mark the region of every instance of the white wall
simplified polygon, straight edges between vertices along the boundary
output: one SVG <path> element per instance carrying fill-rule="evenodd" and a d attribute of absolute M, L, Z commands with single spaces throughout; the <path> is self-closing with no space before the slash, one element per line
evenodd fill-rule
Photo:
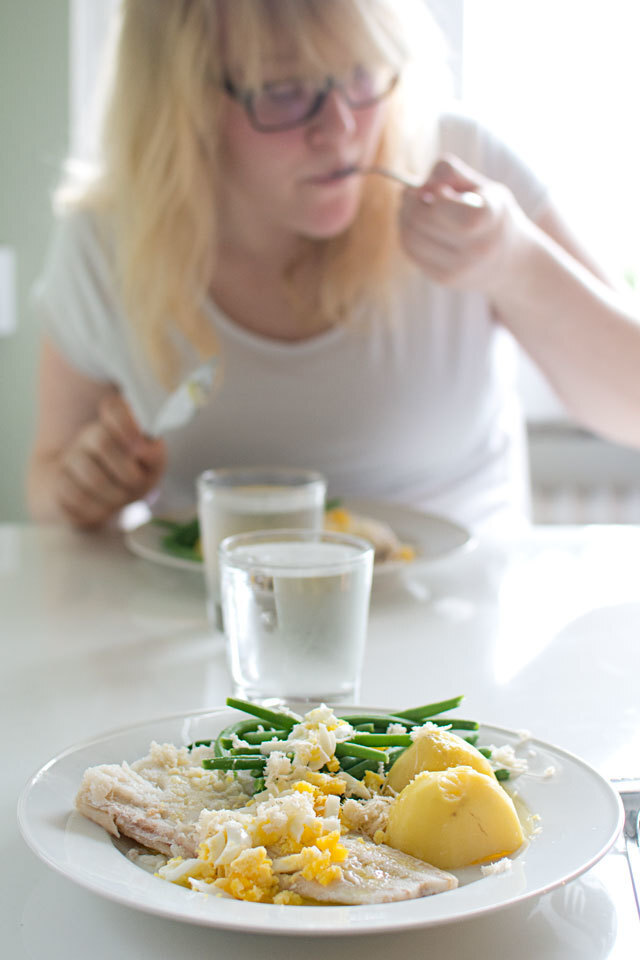
<path fill-rule="evenodd" d="M 0 521 L 23 519 L 26 515 L 24 500 L 24 472 L 33 430 L 37 332 L 28 308 L 29 291 L 41 267 L 52 224 L 49 198 L 67 148 L 68 106 L 68 0 L 2 0 L 0 7 L 0 246 L 15 250 L 17 281 L 16 302 L 17 328 L 14 333 L 0 336 Z"/>

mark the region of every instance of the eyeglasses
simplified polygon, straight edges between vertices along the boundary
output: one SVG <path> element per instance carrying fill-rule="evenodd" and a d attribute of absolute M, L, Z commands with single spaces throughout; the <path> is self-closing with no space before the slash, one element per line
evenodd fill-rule
<path fill-rule="evenodd" d="M 397 84 L 398 76 L 389 67 L 382 66 L 371 68 L 357 66 L 346 79 L 338 80 L 331 76 L 327 77 L 325 82 L 320 88 L 313 81 L 296 78 L 267 83 L 258 90 L 241 91 L 227 75 L 223 82 L 224 92 L 244 106 L 252 126 L 260 132 L 278 132 L 304 125 L 320 112 L 325 101 L 332 89 L 338 89 L 351 109 L 363 109 L 374 105 L 389 95 Z"/>

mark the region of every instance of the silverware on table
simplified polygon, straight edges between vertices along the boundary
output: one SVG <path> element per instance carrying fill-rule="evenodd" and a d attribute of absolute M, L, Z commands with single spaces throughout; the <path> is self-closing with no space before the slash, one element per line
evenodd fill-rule
<path fill-rule="evenodd" d="M 640 916 L 640 778 L 638 779 L 629 779 L 613 780 L 612 783 L 621 796 L 625 812 L 625 819 L 623 833 L 627 859 L 637 908 Z"/>

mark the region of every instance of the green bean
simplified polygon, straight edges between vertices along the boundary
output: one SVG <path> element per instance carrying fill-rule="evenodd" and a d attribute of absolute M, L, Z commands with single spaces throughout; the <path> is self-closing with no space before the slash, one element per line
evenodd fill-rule
<path fill-rule="evenodd" d="M 383 751 L 370 747 L 359 745 L 350 740 L 336 745 L 335 754 L 338 757 L 346 756 L 353 757 L 358 757 L 385 762 L 387 759 L 387 754 Z"/>
<path fill-rule="evenodd" d="M 408 747 L 397 746 L 395 747 L 391 747 L 388 752 L 388 760 L 386 765 L 386 769 L 390 769 L 392 765 L 396 762 L 400 755 L 404 753 Z"/>
<path fill-rule="evenodd" d="M 172 540 L 173 535 L 168 535 L 162 539 L 162 545 L 166 551 L 176 557 L 198 563 L 202 563 L 202 557 L 195 548 L 177 543 Z"/>
<path fill-rule="evenodd" d="M 261 743 L 271 739 L 286 740 L 290 730 L 272 728 L 271 729 L 252 732 L 248 732 L 243 738 L 249 743 Z"/>
<path fill-rule="evenodd" d="M 485 758 L 490 759 L 492 755 L 492 753 L 491 749 L 482 747 L 478 747 L 477 749 L 479 753 L 481 753 Z"/>
<path fill-rule="evenodd" d="M 428 718 L 459 706 L 464 698 L 461 694 L 460 696 L 443 701 L 433 703 L 403 711 L 396 711 L 396 716 L 401 718 L 418 721 L 423 721 Z"/>
<path fill-rule="evenodd" d="M 240 738 L 249 744 L 259 744 L 274 740 L 286 740 L 289 731 L 283 730 L 270 729 L 263 731 L 250 731 L 243 734 Z M 233 737 L 223 736 L 220 738 L 221 746 L 225 749 L 230 749 L 233 744 Z"/>
<path fill-rule="evenodd" d="M 450 727 L 454 730 L 476 730 L 480 727 L 477 721 L 467 720 L 459 720 L 455 718 L 437 718 L 433 717 L 428 721 L 438 726 L 446 726 Z"/>
<path fill-rule="evenodd" d="M 214 746 L 214 752 L 216 756 L 223 756 L 227 755 L 229 748 L 224 746 L 223 741 L 231 741 L 235 735 L 241 740 L 247 732 L 254 732 L 258 722 L 254 719 L 246 719 L 235 723 L 228 726 L 221 731 L 215 741 Z"/>
<path fill-rule="evenodd" d="M 174 524 L 172 531 L 164 540 L 171 540 L 173 545 L 185 547 L 194 547 L 199 538 L 199 523 L 197 517 L 190 521 L 182 524 Z"/>
<path fill-rule="evenodd" d="M 202 558 L 197 548 L 199 537 L 199 525 L 197 517 L 186 523 L 178 523 L 166 520 L 155 520 L 154 523 L 169 531 L 161 539 L 162 545 L 166 551 L 176 556 L 182 557 L 193 561 L 202 562 Z"/>
<path fill-rule="evenodd" d="M 510 777 L 510 771 L 504 768 L 500 768 L 494 771 L 497 780 L 501 781 L 508 780 Z"/>
<path fill-rule="evenodd" d="M 369 770 L 378 771 L 379 764 L 369 759 L 363 759 L 348 770 L 349 775 L 359 780 L 363 778 L 365 773 Z"/>
<path fill-rule="evenodd" d="M 235 757 L 228 756 L 205 759 L 201 762 L 204 769 L 213 770 L 229 770 L 233 771 L 242 770 L 262 770 L 266 764 L 266 757 L 259 755 Z"/>
<path fill-rule="evenodd" d="M 352 737 L 346 742 L 373 747 L 383 747 L 400 746 L 405 747 L 410 746 L 413 741 L 409 734 L 402 734 L 366 733 L 362 734 L 358 733 Z"/>
<path fill-rule="evenodd" d="M 395 713 L 351 715 L 338 718 L 354 727 L 354 732 L 351 738 L 336 745 L 335 752 L 342 770 L 359 779 L 369 770 L 388 770 L 398 758 L 413 743 L 409 731 L 429 721 L 437 726 L 445 726 L 455 730 L 478 730 L 479 726 L 475 721 L 436 716 L 459 705 L 464 697 L 460 696 Z M 287 739 L 291 730 L 299 721 L 296 717 L 230 696 L 226 701 L 228 706 L 250 715 L 251 719 L 241 720 L 225 728 L 213 743 L 215 757 L 202 762 L 206 769 L 255 771 L 255 793 L 264 788 L 264 781 L 261 775 L 268 757 L 258 752 L 262 743 L 269 742 L 277 749 L 287 750 Z M 397 724 L 404 732 L 390 734 L 386 731 L 391 724 Z M 510 773 L 504 769 L 496 771 L 497 779 L 507 779 Z M 465 738 L 472 746 L 477 743 L 478 733 Z M 211 745 L 212 741 L 198 741 L 190 746 Z M 489 748 L 480 748 L 483 755 L 490 757 Z M 247 745 L 234 747 L 238 739 Z"/>
<path fill-rule="evenodd" d="M 349 772 L 352 767 L 361 762 L 361 760 L 357 758 L 353 757 L 345 757 L 340 759 L 340 767 L 341 771 L 345 772 Z"/>
<path fill-rule="evenodd" d="M 409 728 L 421 725 L 417 722 L 397 715 L 386 714 L 382 715 L 363 715 L 345 716 L 340 718 L 354 727 L 361 723 L 371 722 L 376 725 L 387 726 L 393 723 L 402 724 L 405 728 Z"/>
<path fill-rule="evenodd" d="M 289 730 L 299 722 L 296 718 L 284 713 L 273 711 L 251 702 L 229 697 L 226 701 L 227 706 L 231 707 L 252 715 L 277 727 L 281 727 Z"/>
<path fill-rule="evenodd" d="M 161 527 L 172 530 L 176 530 L 181 526 L 178 522 L 170 520 L 166 518 L 155 517 L 150 520 L 152 525 Z"/>

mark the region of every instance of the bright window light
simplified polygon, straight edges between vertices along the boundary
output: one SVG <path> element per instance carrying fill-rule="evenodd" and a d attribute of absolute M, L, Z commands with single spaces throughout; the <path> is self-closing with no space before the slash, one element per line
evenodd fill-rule
<path fill-rule="evenodd" d="M 640 283 L 640 136 L 638 130 L 638 97 L 640 93 L 640 4 L 625 0 L 465 0 L 462 90 L 465 100 L 511 141 L 535 169 L 543 172 L 567 221 L 616 279 Z"/>

